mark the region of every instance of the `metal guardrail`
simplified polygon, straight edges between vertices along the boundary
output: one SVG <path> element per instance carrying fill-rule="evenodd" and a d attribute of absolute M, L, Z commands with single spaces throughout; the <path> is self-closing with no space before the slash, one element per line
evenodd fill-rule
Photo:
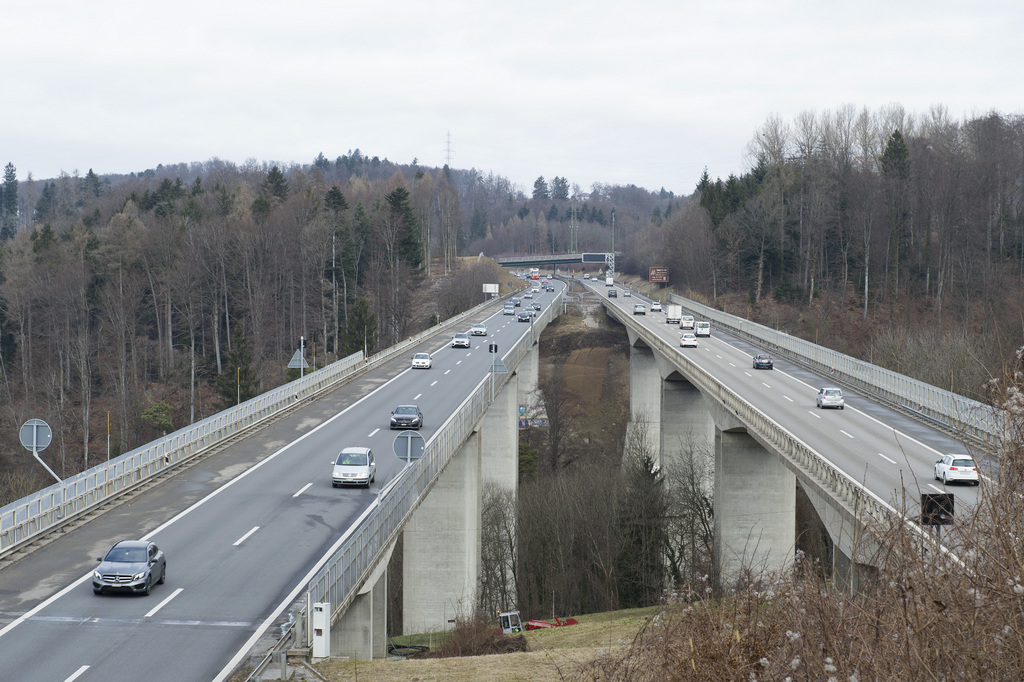
<path fill-rule="evenodd" d="M 669 300 L 710 321 L 724 330 L 764 346 L 790 355 L 811 368 L 834 377 L 838 381 L 919 414 L 946 427 L 992 446 L 998 445 L 1004 438 L 1004 431 L 998 410 L 982 403 L 827 348 L 670 293 Z"/>
<path fill-rule="evenodd" d="M 327 390 L 363 371 L 378 366 L 439 331 L 457 326 L 493 302 L 487 301 L 378 353 L 365 360 L 361 351 L 238 405 L 218 413 L 103 463 L 0 508 L 0 555 L 11 552 L 19 546 L 143 482 L 212 446 L 253 427 L 302 400 Z"/>
<path fill-rule="evenodd" d="M 510 374 L 496 374 L 493 385 L 485 378 L 427 443 L 423 456 L 403 473 L 400 481 L 384 495 L 358 528 L 310 581 L 304 600 L 306 604 L 329 602 L 332 608 L 332 620 L 347 609 L 355 595 L 422 498 L 434 484 L 447 464 L 488 409 L 492 398 L 507 381 Z M 533 321 L 531 334 L 524 335 L 502 358 L 510 371 L 518 366 L 542 330 L 553 318 L 562 300 L 562 293 Z"/>

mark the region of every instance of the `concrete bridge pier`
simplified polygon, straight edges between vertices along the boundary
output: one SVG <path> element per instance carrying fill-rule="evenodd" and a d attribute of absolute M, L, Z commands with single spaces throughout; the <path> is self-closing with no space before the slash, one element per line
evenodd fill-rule
<path fill-rule="evenodd" d="M 796 476 L 773 454 L 767 451 L 743 429 L 725 430 L 715 428 L 714 540 L 713 564 L 715 590 L 729 589 L 740 581 L 757 581 L 761 576 L 777 573 L 789 567 L 793 558 L 796 528 Z"/>
<path fill-rule="evenodd" d="M 446 630 L 449 625 L 448 620 L 473 613 L 480 568 L 480 493 L 481 437 L 478 431 L 471 434 L 443 471 L 434 487 L 411 516 L 404 529 L 403 576 L 403 633 L 413 633 Z"/>
<path fill-rule="evenodd" d="M 331 628 L 331 656 L 346 656 L 359 660 L 384 659 L 387 654 L 387 567 L 394 549 L 393 543 L 358 594 L 345 612 Z"/>
<path fill-rule="evenodd" d="M 662 384 L 661 417 L 661 441 L 660 450 L 663 461 L 686 452 L 698 453 L 709 452 L 714 441 L 714 423 L 701 392 L 677 372 L 672 372 Z"/>
<path fill-rule="evenodd" d="M 639 445 L 650 451 L 656 464 L 661 467 L 661 450 L 662 436 L 661 432 L 662 412 L 662 377 L 654 351 L 649 346 L 638 344 L 630 344 L 630 419 L 627 426 L 626 443 Z"/>
<path fill-rule="evenodd" d="M 433 488 L 410 518 L 403 532 L 403 632 L 411 633 L 446 630 L 457 616 L 472 616 L 477 606 L 481 568 L 481 521 L 483 482 L 491 481 L 507 489 L 516 490 L 518 477 L 518 404 L 524 381 L 514 374 L 497 394 L 475 431 L 469 436 L 441 474 Z M 531 351 L 526 357 L 534 357 L 534 366 L 536 353 Z"/>

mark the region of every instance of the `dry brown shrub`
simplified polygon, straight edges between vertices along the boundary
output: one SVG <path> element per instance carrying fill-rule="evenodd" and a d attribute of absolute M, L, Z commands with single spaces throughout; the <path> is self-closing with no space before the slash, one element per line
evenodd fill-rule
<path fill-rule="evenodd" d="M 419 657 L 426 658 L 441 658 L 511 653 L 528 651 L 527 639 L 521 635 L 505 635 L 493 625 L 478 619 L 465 619 L 459 618 L 441 645 Z"/>

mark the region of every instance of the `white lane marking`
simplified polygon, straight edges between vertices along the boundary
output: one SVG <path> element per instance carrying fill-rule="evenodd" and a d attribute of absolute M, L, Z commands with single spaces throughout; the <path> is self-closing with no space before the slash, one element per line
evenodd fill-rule
<path fill-rule="evenodd" d="M 435 380 L 435 381 L 430 384 L 431 387 L 437 384 L 439 382 Z M 419 397 L 418 395 L 417 397 Z"/>
<path fill-rule="evenodd" d="M 248 538 L 260 528 L 259 526 L 255 526 L 232 544 L 235 546 L 239 546 Z"/>
<path fill-rule="evenodd" d="M 466 358 L 467 357 L 471 356 L 471 352 L 467 352 L 466 354 Z M 476 348 L 478 349 L 481 347 L 479 346 Z"/>
<path fill-rule="evenodd" d="M 444 375 L 446 375 L 452 370 L 446 370 L 444 373 Z"/>
<path fill-rule="evenodd" d="M 367 437 L 370 438 L 380 431 L 379 427 L 369 434 L 368 435 Z"/>
<path fill-rule="evenodd" d="M 819 414 L 815 411 L 808 410 L 808 413 L 815 417 L 819 419 L 821 418 Z"/>
<path fill-rule="evenodd" d="M 844 430 L 840 429 L 840 433 L 841 433 L 845 435 L 849 438 L 851 439 L 855 439 L 855 437 L 849 433 Z"/>
<path fill-rule="evenodd" d="M 931 483 L 928 483 L 927 485 L 938 492 L 942 493 L 946 491 L 945 490 Z"/>
<path fill-rule="evenodd" d="M 892 459 L 881 453 L 877 453 L 878 455 L 889 462 L 896 465 L 896 461 Z"/>
<path fill-rule="evenodd" d="M 150 618 L 155 614 L 163 607 L 179 594 L 183 591 L 183 588 L 178 588 L 168 596 L 161 602 L 142 617 L 146 618 Z"/>
<path fill-rule="evenodd" d="M 764 382 L 762 382 L 762 385 L 767 388 L 770 389 L 771 389 L 771 385 L 768 384 Z"/>
<path fill-rule="evenodd" d="M 71 682 L 79 677 L 91 667 L 88 665 L 83 665 L 74 673 L 69 677 L 64 680 L 64 682 Z"/>
<path fill-rule="evenodd" d="M 422 395 L 423 394 L 417 394 L 414 398 L 414 400 L 418 400 Z M 436 382 L 437 381 L 433 382 L 436 383 Z M 433 385 L 432 383 L 431 385 Z"/>
<path fill-rule="evenodd" d="M 312 486 L 312 482 L 307 484 L 300 489 L 295 493 L 293 494 L 293 498 L 294 498 L 299 496 Z"/>
<path fill-rule="evenodd" d="M 456 364 L 458 365 L 461 364 L 462 360 L 458 360 Z"/>
<path fill-rule="evenodd" d="M 793 399 L 788 396 L 785 396 L 784 394 L 783 398 L 792 403 L 793 401 L 794 403 Z"/>

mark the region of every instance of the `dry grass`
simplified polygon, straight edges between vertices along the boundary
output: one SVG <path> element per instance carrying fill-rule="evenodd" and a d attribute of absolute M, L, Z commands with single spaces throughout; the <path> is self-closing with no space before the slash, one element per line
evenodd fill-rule
<path fill-rule="evenodd" d="M 571 679 L 578 679 L 587 665 L 613 652 L 620 653 L 661 609 L 654 607 L 577 617 L 579 625 L 528 632 L 524 634 L 530 650 L 520 653 L 438 659 L 416 659 L 396 661 L 365 661 L 339 660 L 320 664 L 315 668 L 331 682 L 338 682 L 357 679 L 369 682 L 391 682 L 417 680 L 424 682 L 437 681 L 465 682 L 483 680 L 506 682 L 521 680 L 549 681 Z"/>

